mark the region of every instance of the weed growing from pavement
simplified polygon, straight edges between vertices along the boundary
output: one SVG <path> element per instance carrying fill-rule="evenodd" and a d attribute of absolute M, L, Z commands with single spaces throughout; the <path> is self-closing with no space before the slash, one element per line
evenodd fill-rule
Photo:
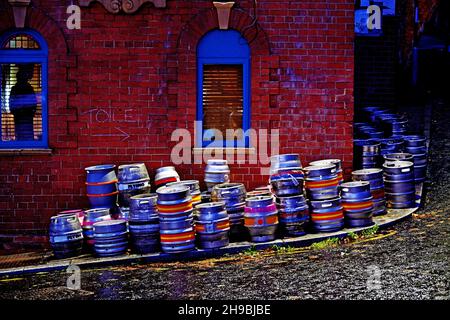
<path fill-rule="evenodd" d="M 339 244 L 339 238 L 333 237 L 334 238 L 329 238 L 319 242 L 311 244 L 311 248 L 317 250 L 324 249 L 330 247 L 337 246 L 335 245 Z"/>
<path fill-rule="evenodd" d="M 251 247 L 244 251 L 245 256 L 246 255 L 250 255 L 253 256 L 259 253 L 258 252 L 258 251 L 254 245 L 251 246 Z"/>
<path fill-rule="evenodd" d="M 361 233 L 362 236 L 365 237 L 369 237 L 375 235 L 378 231 L 379 227 L 378 225 L 374 225 L 374 226 L 368 229 L 363 230 Z"/>
<path fill-rule="evenodd" d="M 295 248 L 290 246 L 283 246 L 273 245 L 271 249 L 277 254 L 288 254 L 293 252 L 294 250 L 295 252 Z"/>

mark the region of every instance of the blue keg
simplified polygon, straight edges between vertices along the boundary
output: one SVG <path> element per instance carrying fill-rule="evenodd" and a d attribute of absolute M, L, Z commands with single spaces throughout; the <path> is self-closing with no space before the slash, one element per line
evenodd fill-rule
<path fill-rule="evenodd" d="M 294 195 L 296 196 L 282 197 L 277 197 L 276 202 L 279 214 L 279 220 L 280 226 L 282 231 L 285 236 L 295 237 L 304 235 L 306 227 L 309 221 L 309 209 L 305 197 L 302 195 Z"/>
<path fill-rule="evenodd" d="M 95 242 L 94 245 L 94 250 L 97 256 L 102 257 L 116 256 L 121 255 L 126 253 L 128 246 L 128 234 L 127 221 L 123 220 L 110 220 L 108 221 L 104 221 L 98 222 L 93 225 L 94 237 Z"/>
<path fill-rule="evenodd" d="M 87 174 L 86 183 L 87 194 L 91 208 L 108 208 L 112 209 L 116 208 L 118 191 L 117 188 L 117 177 L 114 170 L 116 165 L 98 165 L 85 168 Z"/>
<path fill-rule="evenodd" d="M 159 231 L 160 227 L 159 222 L 159 215 L 157 207 L 157 194 L 140 194 L 130 198 L 130 213 L 129 226 L 130 238 L 133 249 L 136 253 L 145 254 L 159 251 L 160 245 L 160 236 Z"/>
<path fill-rule="evenodd" d="M 345 221 L 348 227 L 362 227 L 369 226 L 374 224 L 372 219 L 374 207 L 370 187 L 370 183 L 366 181 L 354 181 L 344 183 L 340 186 L 341 194 L 341 201 L 344 212 Z"/>
<path fill-rule="evenodd" d="M 343 209 L 340 197 L 337 197 L 333 199 L 321 200 L 310 200 L 310 215 L 311 223 L 312 227 L 315 232 L 334 232 L 343 229 L 344 225 L 344 218 Z"/>
<path fill-rule="evenodd" d="M 387 203 L 387 207 L 396 209 L 407 208 L 412 208 L 416 206 L 415 199 L 415 189 L 414 170 L 413 163 L 408 161 L 397 161 L 393 162 L 387 162 L 383 165 L 384 175 L 384 179 Z"/>
<path fill-rule="evenodd" d="M 340 182 L 337 174 L 336 165 L 334 164 L 326 164 L 328 165 L 314 166 L 309 166 L 304 168 L 305 176 L 306 177 L 305 182 L 306 191 L 307 195 L 310 200 L 319 200 L 332 199 L 338 197 L 338 186 Z"/>
<path fill-rule="evenodd" d="M 383 175 L 383 169 L 371 168 L 373 169 L 367 169 L 357 170 L 352 172 L 352 181 L 365 181 L 369 182 L 372 199 L 374 207 L 373 211 L 373 215 L 376 216 L 382 215 L 386 213 L 386 203 L 384 186 Z"/>
<path fill-rule="evenodd" d="M 61 214 L 50 218 L 49 237 L 50 243 L 56 258 L 66 258 L 76 256 L 81 253 L 83 245 L 83 234 L 80 222 L 76 214 Z"/>

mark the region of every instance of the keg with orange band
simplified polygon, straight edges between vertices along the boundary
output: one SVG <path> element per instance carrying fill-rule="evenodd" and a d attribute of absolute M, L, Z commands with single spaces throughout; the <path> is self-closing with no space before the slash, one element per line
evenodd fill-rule
<path fill-rule="evenodd" d="M 230 219 L 225 208 L 225 202 L 212 202 L 197 205 L 195 208 L 198 213 L 195 220 L 195 226 L 197 234 L 198 243 L 200 248 L 210 249 L 223 247 L 229 245 L 229 237 L 228 232 L 230 229 Z"/>
<path fill-rule="evenodd" d="M 313 229 L 317 232 L 332 232 L 340 230 L 344 227 L 344 218 L 343 209 L 340 197 L 335 198 L 327 200 L 316 200 L 310 201 L 310 213 L 312 225 Z"/>
<path fill-rule="evenodd" d="M 374 207 L 370 187 L 370 183 L 366 181 L 354 181 L 341 184 L 342 206 L 343 206 L 346 223 L 349 227 L 361 227 L 368 226 L 373 224 L 372 216 Z"/>

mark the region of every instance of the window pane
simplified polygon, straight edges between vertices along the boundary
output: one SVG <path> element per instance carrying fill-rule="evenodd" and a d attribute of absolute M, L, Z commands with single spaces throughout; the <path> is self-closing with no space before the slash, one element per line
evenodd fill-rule
<path fill-rule="evenodd" d="M 227 129 L 243 129 L 243 65 L 204 65 L 203 74 L 203 130 L 213 129 L 220 130 L 225 140 Z M 241 134 L 237 139 L 243 138 Z"/>
<path fill-rule="evenodd" d="M 24 34 L 22 35 L 16 35 L 14 36 L 5 43 L 4 48 L 9 49 L 40 49 L 39 45 L 30 35 Z"/>
<path fill-rule="evenodd" d="M 1 109 L 1 141 L 38 141 L 42 140 L 42 64 L 1 64 L 0 73 L 1 89 L 0 87 Z"/>

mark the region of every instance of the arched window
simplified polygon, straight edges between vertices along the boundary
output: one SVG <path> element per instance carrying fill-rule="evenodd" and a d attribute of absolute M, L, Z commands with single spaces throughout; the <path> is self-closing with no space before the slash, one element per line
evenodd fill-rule
<path fill-rule="evenodd" d="M 6 149 L 15 148 L 48 148 L 47 101 L 47 70 L 48 48 L 42 37 L 36 32 L 32 30 L 19 30 L 4 33 L 0 38 L 0 104 L 1 108 L 0 127 L 0 148 Z"/>
<path fill-rule="evenodd" d="M 249 147 L 249 137 L 244 134 L 250 127 L 250 48 L 246 40 L 236 30 L 213 30 L 204 35 L 197 46 L 197 122 L 196 126 L 197 134 L 197 147 Z M 227 130 L 235 130 L 234 136 L 227 135 Z"/>

